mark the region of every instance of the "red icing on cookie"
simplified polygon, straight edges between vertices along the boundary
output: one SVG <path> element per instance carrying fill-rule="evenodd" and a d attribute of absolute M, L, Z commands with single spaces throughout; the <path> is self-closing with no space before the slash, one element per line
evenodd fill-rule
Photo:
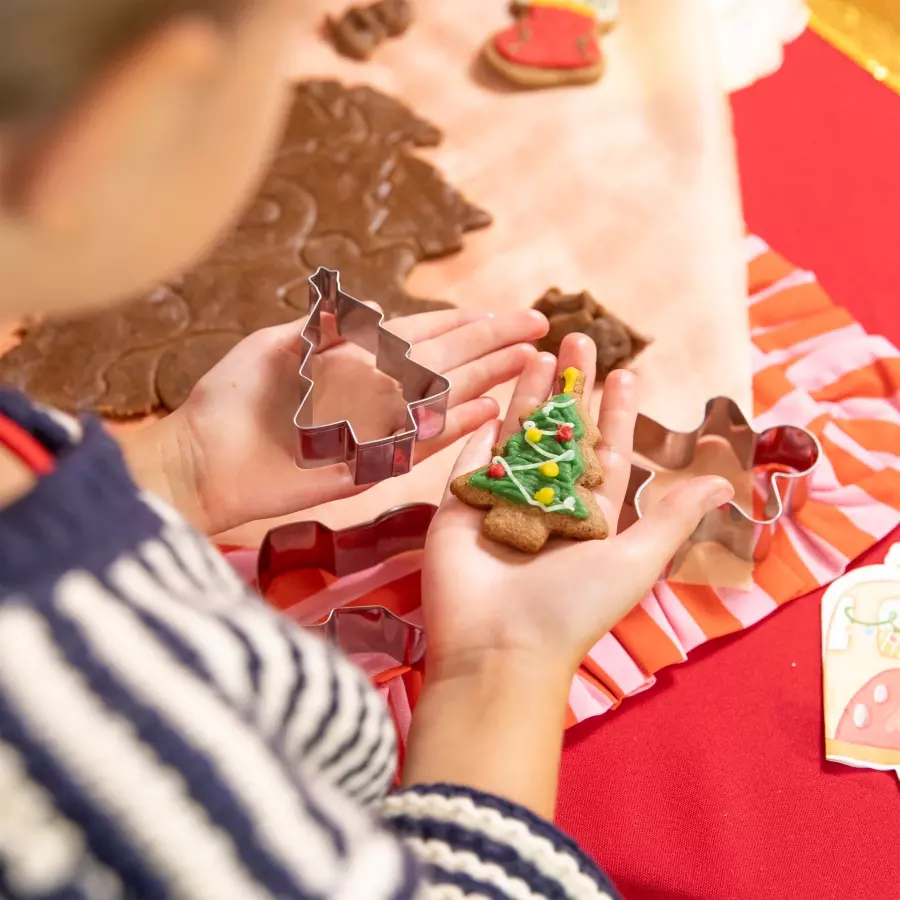
<path fill-rule="evenodd" d="M 502 464 L 494 463 L 488 468 L 487 475 L 492 478 L 502 478 L 505 474 L 505 469 Z"/>
<path fill-rule="evenodd" d="M 593 14 L 554 6 L 543 6 L 534 4 L 527 7 L 522 16 L 513 26 L 494 36 L 494 47 L 502 57 L 515 64 L 540 69 L 578 69 L 596 66 L 600 60 L 600 50 L 598 42 L 598 23 Z"/>
<path fill-rule="evenodd" d="M 556 440 L 559 442 L 564 442 L 571 441 L 574 436 L 573 426 L 570 424 L 565 424 L 558 427 L 556 435 Z"/>

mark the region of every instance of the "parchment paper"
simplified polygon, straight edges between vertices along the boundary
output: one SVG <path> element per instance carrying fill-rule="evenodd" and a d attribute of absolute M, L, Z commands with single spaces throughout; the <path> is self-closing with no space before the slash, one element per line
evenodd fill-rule
<path fill-rule="evenodd" d="M 461 254 L 416 268 L 410 283 L 413 292 L 498 311 L 531 305 L 550 285 L 569 291 L 588 290 L 637 329 L 656 339 L 636 364 L 642 387 L 642 410 L 671 427 L 689 429 L 697 425 L 708 397 L 729 394 L 750 412 L 751 368 L 741 241 L 743 234 L 727 105 L 718 80 L 706 0 L 631 0 L 623 5 L 621 24 L 604 42 L 609 71 L 598 85 L 531 92 L 511 90 L 475 63 L 480 46 L 495 29 L 509 24 L 505 0 L 416 1 L 416 22 L 405 36 L 384 44 L 369 64 L 341 59 L 320 36 L 325 13 L 342 11 L 348 0 L 321 0 L 304 5 L 293 78 L 333 76 L 347 83 L 369 83 L 403 100 L 446 133 L 442 146 L 428 154 L 455 185 L 496 218 L 492 227 L 467 237 Z M 438 502 L 457 450 L 451 448 L 404 477 L 374 487 L 363 495 L 294 517 L 316 517 L 335 527 L 362 521 L 396 504 L 418 500 Z M 270 523 L 255 523 L 227 536 L 231 540 L 256 544 Z M 510 394 L 505 387 L 496 393 L 502 403 Z"/>
<path fill-rule="evenodd" d="M 347 83 L 369 83 L 402 99 L 445 132 L 443 145 L 428 155 L 471 200 L 494 214 L 493 226 L 467 237 L 461 254 L 416 268 L 410 283 L 414 292 L 497 311 L 528 306 L 552 285 L 571 291 L 586 289 L 655 341 L 638 362 L 643 411 L 673 428 L 695 428 L 709 396 L 727 393 L 750 412 L 751 372 L 740 211 L 727 104 L 717 76 L 706 0 L 631 0 L 623 5 L 620 25 L 604 42 L 608 72 L 598 85 L 533 92 L 512 91 L 474 62 L 485 39 L 509 21 L 503 0 L 464 0 L 416 3 L 416 21 L 404 37 L 384 44 L 371 62 L 359 64 L 339 57 L 319 35 L 324 14 L 341 12 L 346 0 L 323 0 L 304 9 L 304 33 L 293 77 L 333 76 Z M 418 467 L 410 475 L 376 486 L 361 496 L 306 514 L 336 526 L 362 521 L 397 503 L 439 499 L 456 450 L 450 450 Z M 255 541 L 263 529 L 256 525 L 231 536 Z"/>

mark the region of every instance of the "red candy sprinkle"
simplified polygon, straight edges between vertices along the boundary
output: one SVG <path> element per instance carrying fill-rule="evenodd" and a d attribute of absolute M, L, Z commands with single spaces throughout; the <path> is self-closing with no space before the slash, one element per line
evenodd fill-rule
<path fill-rule="evenodd" d="M 556 435 L 556 440 L 560 442 L 571 441 L 574 436 L 574 430 L 572 424 L 565 424 L 558 427 Z"/>
<path fill-rule="evenodd" d="M 505 468 L 500 463 L 494 463 L 488 468 L 487 475 L 492 478 L 501 478 L 505 476 Z"/>

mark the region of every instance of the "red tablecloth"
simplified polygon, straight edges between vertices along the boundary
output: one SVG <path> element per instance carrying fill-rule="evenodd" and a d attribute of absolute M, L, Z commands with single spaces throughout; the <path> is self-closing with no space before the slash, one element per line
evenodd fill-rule
<path fill-rule="evenodd" d="M 900 893 L 900 782 L 894 774 L 859 771 L 824 761 L 822 746 L 819 593 L 794 601 L 752 629 L 695 651 L 684 665 L 664 670 L 652 692 L 627 700 L 619 710 L 572 730 L 564 757 L 558 819 L 609 872 L 628 900 L 757 900 L 761 897 L 826 900 L 898 900 Z M 747 226 L 793 262 L 816 271 L 828 292 L 868 328 L 900 343 L 900 227 L 893 221 L 900 213 L 900 98 L 810 33 L 789 48 L 782 72 L 733 98 Z M 858 563 L 883 559 L 887 541 Z"/>

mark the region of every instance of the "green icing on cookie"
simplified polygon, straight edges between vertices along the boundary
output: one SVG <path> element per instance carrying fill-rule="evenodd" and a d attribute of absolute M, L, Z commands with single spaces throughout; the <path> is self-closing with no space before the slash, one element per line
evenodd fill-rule
<path fill-rule="evenodd" d="M 584 461 L 577 442 L 584 436 L 584 427 L 573 396 L 565 393 L 556 396 L 536 410 L 529 418 L 529 425 L 508 439 L 503 449 L 502 461 L 491 465 L 502 465 L 503 473 L 499 478 L 488 474 L 491 466 L 475 471 L 468 481 L 472 486 L 488 491 L 513 503 L 528 505 L 580 519 L 589 518 L 589 513 L 578 494 L 575 483 L 585 472 Z M 571 426 L 572 434 L 570 440 L 558 440 L 556 436 L 560 426 Z M 551 462 L 559 468 L 555 477 L 541 471 L 541 466 Z M 529 431 L 533 428 L 542 432 L 538 441 L 529 440 Z M 536 493 L 541 499 L 536 501 Z"/>

